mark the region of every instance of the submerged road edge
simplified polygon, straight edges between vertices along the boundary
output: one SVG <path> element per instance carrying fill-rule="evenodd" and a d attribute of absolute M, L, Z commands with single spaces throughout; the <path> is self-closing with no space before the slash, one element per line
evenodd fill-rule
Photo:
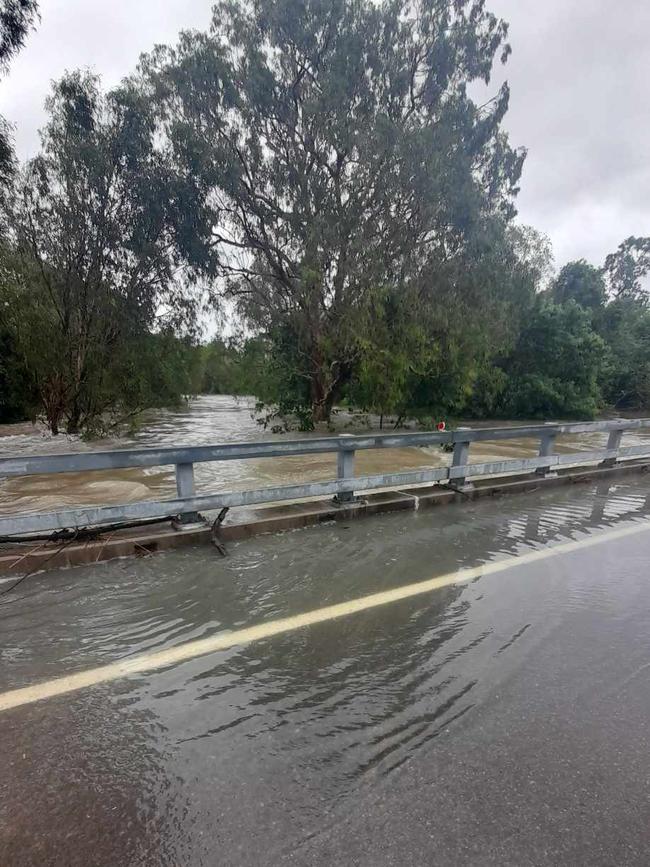
<path fill-rule="evenodd" d="M 609 467 L 600 466 L 562 469 L 551 477 L 534 474 L 478 479 L 470 490 L 458 491 L 446 485 L 437 484 L 387 490 L 368 494 L 351 503 L 335 504 L 331 501 L 305 501 L 262 507 L 242 521 L 225 522 L 218 531 L 221 542 L 237 541 L 268 533 L 276 533 L 316 526 L 323 523 L 356 520 L 378 514 L 464 504 L 482 499 L 533 492 L 562 486 L 603 482 L 630 474 L 636 475 L 650 472 L 650 463 L 646 460 L 628 461 Z M 111 532 L 97 539 L 61 544 L 57 542 L 36 544 L 30 549 L 27 545 L 0 546 L 0 577 L 87 565 L 127 557 L 137 557 L 193 545 L 211 546 L 212 537 L 210 523 L 198 527 L 126 530 Z"/>
<path fill-rule="evenodd" d="M 284 618 L 189 642 L 167 649 L 100 666 L 33 685 L 10 690 L 0 694 L 0 712 L 76 691 L 132 675 L 156 670 L 238 645 L 243 645 L 410 598 L 449 586 L 464 584 L 476 579 L 599 544 L 640 534 L 650 530 L 650 522 L 646 521 L 592 535 L 576 540 L 532 551 L 506 559 L 492 562 L 410 584 Z"/>

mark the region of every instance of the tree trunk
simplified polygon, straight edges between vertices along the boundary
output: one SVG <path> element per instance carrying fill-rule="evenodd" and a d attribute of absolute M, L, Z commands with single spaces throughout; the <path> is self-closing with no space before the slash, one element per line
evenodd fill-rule
<path fill-rule="evenodd" d="M 328 363 L 322 352 L 318 350 L 312 353 L 312 365 L 310 389 L 312 416 L 314 423 L 323 422 L 329 422 L 334 404 L 341 394 L 344 385 L 349 381 L 351 373 L 351 366 L 347 363 L 336 360 Z"/>
<path fill-rule="evenodd" d="M 79 407 L 75 405 L 72 410 L 67 422 L 66 430 L 68 434 L 78 434 L 79 432 L 81 417 L 81 413 Z"/>
<path fill-rule="evenodd" d="M 60 429 L 60 422 L 63 416 L 63 412 L 65 400 L 65 389 L 61 376 L 55 375 L 48 380 L 40 390 L 41 402 L 44 410 L 47 423 L 50 430 L 54 436 L 58 436 Z"/>
<path fill-rule="evenodd" d="M 323 422 L 329 423 L 334 402 L 334 392 L 328 392 L 316 399 L 312 398 L 312 415 L 314 423 Z"/>
<path fill-rule="evenodd" d="M 315 364 L 311 374 L 310 390 L 312 417 L 314 423 L 325 422 L 329 422 L 334 397 L 331 386 L 326 380 L 324 364 L 321 360 L 321 364 Z"/>
<path fill-rule="evenodd" d="M 80 398 L 85 377 L 85 366 L 86 352 L 84 348 L 85 341 L 81 341 L 74 360 L 74 369 L 72 373 L 73 377 L 74 388 L 70 402 L 70 410 L 68 414 L 68 418 L 66 430 L 68 434 L 78 434 L 80 429 L 82 415 Z"/>

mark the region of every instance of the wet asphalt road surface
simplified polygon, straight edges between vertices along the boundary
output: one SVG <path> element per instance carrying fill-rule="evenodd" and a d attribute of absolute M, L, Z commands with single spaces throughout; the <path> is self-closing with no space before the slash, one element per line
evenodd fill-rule
<path fill-rule="evenodd" d="M 623 865 L 647 865 L 650 840 L 650 532 L 597 545 L 364 612 L 15 709 L 0 714 L 0 863 L 10 865 Z M 34 576 L 0 606 L 0 687 L 2 691 L 255 623 L 299 613 L 484 562 L 650 520 L 649 482 L 628 478 L 616 484 L 579 487 L 317 528 L 233 544 L 225 561 L 200 548 Z"/>

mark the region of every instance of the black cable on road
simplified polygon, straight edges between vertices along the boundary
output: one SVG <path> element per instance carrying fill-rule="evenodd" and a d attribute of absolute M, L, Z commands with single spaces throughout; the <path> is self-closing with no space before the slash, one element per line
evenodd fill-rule
<path fill-rule="evenodd" d="M 85 527 L 58 530 L 47 534 L 20 536 L 0 536 L 0 543 L 21 543 L 40 542 L 45 543 L 34 550 L 24 555 L 26 556 L 42 549 L 47 542 L 62 542 L 62 544 L 47 557 L 18 579 L 9 587 L 0 591 L 0 598 L 10 593 L 27 579 L 36 573 L 42 571 L 44 567 L 73 543 L 80 540 L 90 541 L 100 538 L 102 534 L 123 529 L 129 529 L 157 524 L 166 523 L 173 520 L 175 516 L 169 516 L 160 518 L 146 519 L 129 522 L 123 522 L 95 527 Z M 5 605 L 10 603 L 0 603 Z"/>
<path fill-rule="evenodd" d="M 3 589 L 0 593 L 0 597 L 3 597 L 13 591 L 13 590 L 38 571 L 41 571 L 42 567 L 57 556 L 71 544 L 76 540 L 76 536 L 69 539 L 66 539 L 61 546 L 50 554 L 46 559 L 38 564 L 15 581 L 10 587 Z M 0 604 L 4 605 L 9 604 L 5 602 Z"/>
<path fill-rule="evenodd" d="M 97 538 L 104 533 L 116 531 L 122 529 L 128 529 L 169 522 L 176 516 L 167 516 L 161 518 L 143 519 L 130 522 L 121 522 L 93 527 L 67 528 L 45 534 L 0 536 L 0 543 L 16 543 L 42 541 L 47 542 L 55 542 L 64 540 L 91 539 Z"/>

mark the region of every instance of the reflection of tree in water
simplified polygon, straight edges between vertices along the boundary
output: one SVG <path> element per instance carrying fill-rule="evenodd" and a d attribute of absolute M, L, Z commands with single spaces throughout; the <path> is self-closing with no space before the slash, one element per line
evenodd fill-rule
<path fill-rule="evenodd" d="M 565 540 L 569 537 L 646 515 L 650 512 L 650 494 L 645 494 L 635 486 L 629 487 L 619 481 L 603 480 L 591 485 L 583 484 L 581 501 L 576 502 L 576 489 L 570 488 L 561 492 L 556 488 L 547 508 L 539 507 L 523 513 L 526 519 L 523 539 L 508 539 L 507 527 L 500 527 L 501 534 L 497 535 L 496 548 L 504 553 L 515 553 L 521 541 L 531 544 L 545 544 L 549 542 Z"/>
<path fill-rule="evenodd" d="M 2 718 L 3 743 L 0 776 L 4 788 L 0 810 L 0 848 L 3 864 L 76 865 L 112 865 L 174 863 L 164 856 L 167 848 L 175 848 L 185 833 L 180 819 L 184 809 L 183 801 L 165 772 L 167 746 L 162 728 L 151 713 L 135 707 L 132 699 L 117 700 L 106 688 L 99 687 L 7 712 Z M 133 693 L 133 681 L 128 688 Z"/>

